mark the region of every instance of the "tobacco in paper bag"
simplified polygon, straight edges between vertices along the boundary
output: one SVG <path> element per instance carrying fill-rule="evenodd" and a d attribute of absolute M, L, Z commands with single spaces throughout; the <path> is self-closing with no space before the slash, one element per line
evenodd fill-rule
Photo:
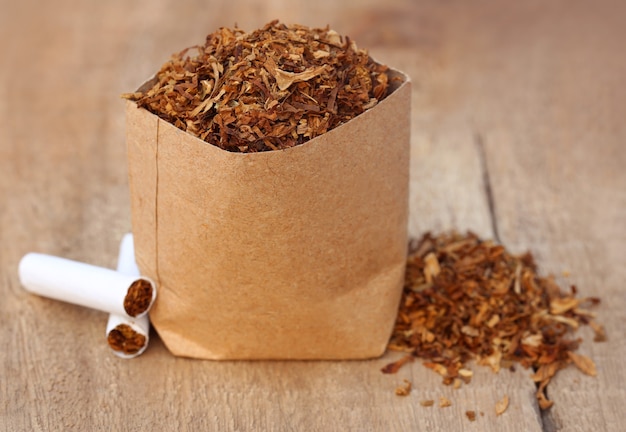
<path fill-rule="evenodd" d="M 127 139 L 132 217 L 137 262 L 141 272 L 158 281 L 160 294 L 150 315 L 153 324 L 172 354 L 211 359 L 337 359 L 377 357 L 383 353 L 396 316 L 404 277 L 407 237 L 409 156 L 410 81 L 405 74 L 377 63 L 351 40 L 330 29 L 316 29 L 273 22 L 254 32 L 223 28 L 207 36 L 205 44 L 184 50 L 167 62 L 155 76 L 127 97 Z"/>

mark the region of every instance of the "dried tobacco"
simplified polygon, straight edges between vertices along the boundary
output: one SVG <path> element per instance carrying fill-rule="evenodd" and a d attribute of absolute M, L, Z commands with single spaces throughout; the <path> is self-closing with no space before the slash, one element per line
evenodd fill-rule
<path fill-rule="evenodd" d="M 145 336 L 137 332 L 130 326 L 126 324 L 120 324 L 108 333 L 107 339 L 109 346 L 115 351 L 130 355 L 135 354 L 141 350 L 145 346 L 147 341 Z"/>
<path fill-rule="evenodd" d="M 248 33 L 238 29 L 222 28 L 207 36 L 205 44 L 188 48 L 177 54 L 161 68 L 154 79 L 135 93 L 122 95 L 179 128 L 223 149 L 234 152 L 257 152 L 289 148 L 301 144 L 346 122 L 374 106 L 388 95 L 390 80 L 388 68 L 373 61 L 365 50 L 359 49 L 353 41 L 328 28 L 320 29 L 296 25 L 288 26 L 273 20 L 261 29 Z"/>
<path fill-rule="evenodd" d="M 504 413 L 507 409 L 509 405 L 509 399 L 508 395 L 505 395 L 502 400 L 498 401 L 496 404 L 495 408 L 496 416 L 498 416 Z"/>
<path fill-rule="evenodd" d="M 132 317 L 136 317 L 149 309 L 153 300 L 153 288 L 151 283 L 144 279 L 139 279 L 131 284 L 124 299 L 124 308 L 128 315 Z"/>
<path fill-rule="evenodd" d="M 395 389 L 395 394 L 399 396 L 407 396 L 410 394 L 412 387 L 412 383 L 404 378 L 404 384 L 399 386 Z"/>
<path fill-rule="evenodd" d="M 548 409 L 553 403 L 546 397 L 545 388 L 557 371 L 573 363 L 586 374 L 596 375 L 595 365 L 591 359 L 575 353 L 581 339 L 570 339 L 567 334 L 584 324 L 589 324 L 596 334 L 595 340 L 606 340 L 604 328 L 593 320 L 594 314 L 584 307 L 599 304 L 598 298 L 576 298 L 576 288 L 572 285 L 570 294 L 562 292 L 552 278 L 539 276 L 531 253 L 515 256 L 506 251 L 504 247 L 489 241 L 483 241 L 473 234 L 462 235 L 451 233 L 435 237 L 427 233 L 417 242 L 412 242 L 408 257 L 404 291 L 396 324 L 387 349 L 408 353 L 405 357 L 383 368 L 384 373 L 393 373 L 414 357 L 426 358 L 425 366 L 442 375 L 444 384 L 458 386 L 461 380 L 468 384 L 472 376 L 472 372 L 464 367 L 467 361 L 475 359 L 482 365 L 489 365 L 496 373 L 502 367 L 512 367 L 514 361 L 527 368 L 533 367 L 535 372 L 532 376 L 538 387 L 536 395 L 541 409 Z M 498 413 L 504 412 L 508 404 L 508 397 L 497 406 Z"/>

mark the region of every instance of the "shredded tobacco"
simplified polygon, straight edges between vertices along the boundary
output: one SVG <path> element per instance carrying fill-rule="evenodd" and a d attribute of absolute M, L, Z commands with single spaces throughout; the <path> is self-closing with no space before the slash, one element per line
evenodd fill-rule
<path fill-rule="evenodd" d="M 399 396 L 407 396 L 411 393 L 412 386 L 411 382 L 405 379 L 403 380 L 404 384 L 399 386 L 395 389 L 395 394 Z"/>
<path fill-rule="evenodd" d="M 387 96 L 391 78 L 388 73 L 388 68 L 373 61 L 365 50 L 359 49 L 353 41 L 328 28 L 310 28 L 300 25 L 286 25 L 275 20 L 258 30 L 248 33 L 238 29 L 221 28 L 207 37 L 204 45 L 190 47 L 173 56 L 159 71 L 155 78 L 136 92 L 122 95 L 179 128 L 223 149 L 233 152 L 256 152 L 283 149 L 299 145 L 348 121 L 375 105 Z"/>
<path fill-rule="evenodd" d="M 504 413 L 508 407 L 509 405 L 509 399 L 508 395 L 505 395 L 502 400 L 498 401 L 495 406 L 496 416 L 498 416 Z"/>
<path fill-rule="evenodd" d="M 124 324 L 120 324 L 109 332 L 107 339 L 109 346 L 115 351 L 122 352 L 125 354 L 135 354 L 146 345 L 146 337 L 143 335 L 138 333 L 128 325 Z"/>
<path fill-rule="evenodd" d="M 124 308 L 127 314 L 132 317 L 135 317 L 145 312 L 149 307 L 152 301 L 153 291 L 152 285 L 146 280 L 142 279 L 139 279 L 132 283 L 127 292 L 127 294 L 124 300 Z"/>
<path fill-rule="evenodd" d="M 582 324 L 589 324 L 596 334 L 595 340 L 606 340 L 605 328 L 591 319 L 596 315 L 586 307 L 598 304 L 600 300 L 594 297 L 576 298 L 576 287 L 572 286 L 569 293 L 563 293 L 551 277 L 540 277 L 531 253 L 517 256 L 510 254 L 503 246 L 479 239 L 475 234 L 446 233 L 435 237 L 428 232 L 419 241 L 410 243 L 404 291 L 398 316 L 388 349 L 408 353 L 405 357 L 383 368 L 384 373 L 393 373 L 415 356 L 425 359 L 424 365 L 442 376 L 444 385 L 460 386 L 461 380 L 468 384 L 473 373 L 464 366 L 469 359 L 476 359 L 478 364 L 490 366 L 494 372 L 518 362 L 524 367 L 535 369 L 532 378 L 539 386 L 536 395 L 541 409 L 548 409 L 552 404 L 545 394 L 546 387 L 557 372 L 572 362 L 586 374 L 596 375 L 595 365 L 591 359 L 575 353 L 581 339 L 570 339 L 568 335 Z M 498 408 L 504 410 L 508 404 L 507 397 Z"/>

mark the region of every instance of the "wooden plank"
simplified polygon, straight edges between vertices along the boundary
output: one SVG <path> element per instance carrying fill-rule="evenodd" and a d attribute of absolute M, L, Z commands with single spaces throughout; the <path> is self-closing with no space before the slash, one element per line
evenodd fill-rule
<path fill-rule="evenodd" d="M 477 127 L 483 131 L 501 241 L 515 250 L 532 250 L 544 272 L 554 274 L 565 289 L 576 284 L 580 296 L 600 296 L 604 302 L 597 310 L 599 321 L 606 325 L 609 343 L 592 343 L 592 333 L 587 327 L 579 334 L 585 339 L 579 351 L 595 360 L 598 368 L 598 377 L 585 376 L 573 367 L 560 372 L 547 391 L 556 406 L 543 413 L 544 431 L 622 430 L 625 417 L 621 405 L 626 395 L 622 383 L 626 370 L 622 360 L 626 354 L 626 346 L 622 340 L 625 302 L 623 285 L 626 278 L 624 264 L 626 237 L 626 176 L 623 169 L 626 159 L 623 147 L 626 136 L 626 92 L 622 84 L 626 71 L 626 58 L 614 54 L 622 49 L 624 29 L 617 17 L 626 16 L 624 7 L 594 6 L 573 2 L 566 9 L 550 9 L 539 15 L 523 9 L 503 11 L 491 17 L 496 26 L 506 24 L 506 31 L 496 28 L 500 38 L 484 41 L 479 53 L 473 60 L 475 95 L 471 95 Z M 499 74 L 481 77 L 477 71 L 496 68 Z M 572 276 L 563 277 L 564 270 Z"/>
<path fill-rule="evenodd" d="M 120 236 L 130 228 L 123 133 L 123 104 L 117 95 L 136 86 L 174 51 L 201 40 L 209 30 L 236 22 L 250 30 L 277 16 L 311 25 L 329 24 L 371 48 L 374 56 L 408 72 L 414 80 L 410 233 L 418 235 L 427 230 L 470 229 L 485 237 L 494 236 L 483 170 L 488 167 L 499 231 L 505 244 L 520 251 L 530 246 L 548 272 L 569 269 L 582 292 L 613 298 L 599 309 L 610 336 L 621 335 L 623 284 L 624 220 L 623 130 L 624 97 L 612 93 L 624 72 L 615 13 L 594 4 L 592 11 L 571 2 L 556 2 L 544 8 L 532 2 L 511 9 L 484 2 L 470 5 L 392 0 L 382 6 L 372 1 L 273 3 L 264 8 L 237 1 L 213 5 L 209 14 L 190 2 L 75 2 L 61 0 L 52 4 L 2 1 L 0 21 L 0 131 L 0 287 L 0 366 L 0 430 L 54 430 L 64 427 L 79 430 L 140 430 L 151 424 L 166 430 L 506 430 L 555 430 L 617 429 L 623 391 L 616 386 L 623 375 L 624 343 L 582 346 L 599 364 L 599 378 L 590 379 L 568 370 L 551 385 L 550 394 L 558 403 L 542 420 L 533 398 L 534 387 L 524 370 L 496 374 L 477 366 L 472 384 L 456 390 L 441 385 L 439 377 L 416 362 L 389 377 L 378 370 L 397 356 L 358 362 L 210 362 L 173 358 L 154 334 L 147 353 L 131 362 L 112 357 L 104 343 L 106 315 L 28 295 L 19 287 L 15 270 L 20 256 L 32 249 L 113 267 Z M 419 401 L 447 396 L 453 404 L 450 408 L 420 407 Z M 509 410 L 496 419 L 493 406 L 506 393 L 512 398 Z M 393 390 L 406 378 L 415 385 L 407 398 L 396 397 Z M 464 416 L 467 409 L 485 412 L 473 424 Z M 589 39 L 576 32 L 581 28 L 598 33 Z M 596 99 L 592 118 L 582 109 Z M 483 136 L 485 159 L 475 138 Z M 579 86 L 588 86 L 588 92 L 576 93 Z"/>
<path fill-rule="evenodd" d="M 409 72 L 416 85 L 413 103 L 411 185 L 411 218 L 409 227 L 411 235 L 417 236 L 426 231 L 439 232 L 455 229 L 461 231 L 471 230 L 485 238 L 493 238 L 494 234 L 487 196 L 482 155 L 476 143 L 476 130 L 463 111 L 433 109 L 448 106 L 454 106 L 460 101 L 454 101 L 449 88 L 457 71 L 450 70 L 455 64 L 451 57 L 457 48 L 447 45 L 453 42 L 445 39 L 436 44 L 437 50 L 426 47 L 412 55 L 406 50 L 381 50 L 379 58 Z M 410 375 L 401 369 L 398 378 L 407 378 L 415 384 L 416 401 L 434 399 L 436 408 L 424 411 L 433 422 L 418 425 L 435 430 L 542 430 L 542 424 L 534 394 L 535 388 L 526 371 L 519 367 L 514 374 L 504 370 L 497 375 L 487 368 L 471 364 L 475 375 L 471 384 L 456 390 L 441 385 L 439 376 L 424 373 L 419 361 L 410 365 Z M 510 407 L 504 415 L 496 418 L 494 405 L 505 396 L 510 396 Z M 437 407 L 441 395 L 449 398 L 453 404 L 449 409 Z M 465 411 L 476 411 L 477 421 L 473 424 L 466 418 Z"/>

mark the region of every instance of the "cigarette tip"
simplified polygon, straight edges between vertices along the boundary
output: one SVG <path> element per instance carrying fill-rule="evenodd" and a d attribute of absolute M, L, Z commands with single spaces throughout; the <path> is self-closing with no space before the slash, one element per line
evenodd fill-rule
<path fill-rule="evenodd" d="M 133 358 L 143 353 L 147 347 L 148 343 L 148 334 L 131 323 L 120 323 L 108 332 L 107 337 L 107 341 L 113 353 L 119 357 L 127 359 Z"/>

